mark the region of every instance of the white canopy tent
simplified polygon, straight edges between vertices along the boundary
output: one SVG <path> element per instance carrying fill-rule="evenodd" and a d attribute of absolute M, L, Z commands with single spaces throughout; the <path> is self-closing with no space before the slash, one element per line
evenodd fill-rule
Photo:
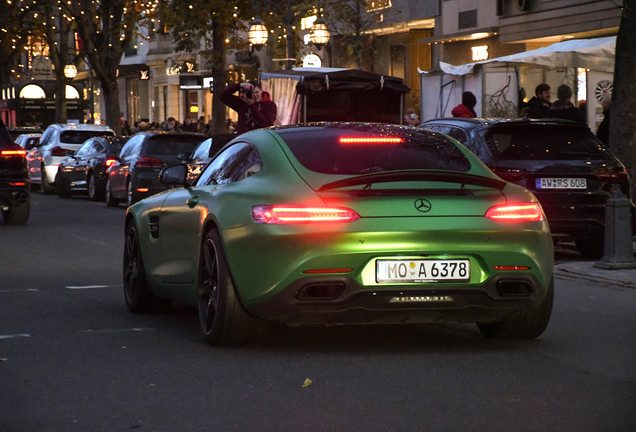
<path fill-rule="evenodd" d="M 427 72 L 420 70 L 421 118 L 425 120 L 430 118 L 449 116 L 452 108 L 461 102 L 461 94 L 465 91 L 472 91 L 478 99 L 476 109 L 478 116 L 487 116 L 494 96 L 507 92 L 507 103 L 509 107 L 518 107 L 519 97 L 517 90 L 521 85 L 521 70 L 530 76 L 530 69 L 539 70 L 543 79 L 551 85 L 556 93 L 556 87 L 567 80 L 567 69 L 576 71 L 578 67 L 587 70 L 586 86 L 587 90 L 588 123 L 593 129 L 599 117 L 598 110 L 600 103 L 593 97 L 598 95 L 598 86 L 613 82 L 616 37 L 605 37 L 593 39 L 569 40 L 538 49 L 492 59 L 456 66 L 440 61 L 440 70 Z M 532 97 L 535 84 L 527 88 L 527 97 Z"/>

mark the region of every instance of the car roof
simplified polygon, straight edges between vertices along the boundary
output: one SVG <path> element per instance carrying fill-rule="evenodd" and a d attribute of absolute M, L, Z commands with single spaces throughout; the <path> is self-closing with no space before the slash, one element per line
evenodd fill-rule
<path fill-rule="evenodd" d="M 48 127 L 53 127 L 57 128 L 61 130 L 72 130 L 93 131 L 113 131 L 109 126 L 89 124 L 84 124 L 68 123 L 66 124 L 52 124 Z"/>
<path fill-rule="evenodd" d="M 496 124 L 517 125 L 563 125 L 588 127 L 587 124 L 576 122 L 571 120 L 551 118 L 540 119 L 518 118 L 514 119 L 508 118 L 465 118 L 452 117 L 448 118 L 437 118 L 428 120 L 422 123 L 419 127 L 424 127 L 428 124 L 437 124 L 441 123 L 448 124 L 457 124 L 484 126 L 491 126 Z"/>

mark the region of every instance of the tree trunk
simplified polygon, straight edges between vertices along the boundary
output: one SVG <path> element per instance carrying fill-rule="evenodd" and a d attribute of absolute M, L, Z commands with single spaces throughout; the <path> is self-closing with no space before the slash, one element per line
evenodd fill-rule
<path fill-rule="evenodd" d="M 101 86 L 105 101 L 105 108 L 106 122 L 117 135 L 122 135 L 122 129 L 120 116 L 119 93 L 117 77 L 113 80 L 105 79 L 101 79 Z"/>
<path fill-rule="evenodd" d="M 629 174 L 633 186 L 636 181 L 636 49 L 636 0 L 624 0 L 624 4 L 620 27 L 617 35 L 614 76 L 610 123 L 610 149 L 623 162 Z"/>
<path fill-rule="evenodd" d="M 225 88 L 227 83 L 226 62 L 226 45 L 225 41 L 227 32 L 224 26 L 217 21 L 219 20 L 213 20 L 212 27 L 213 31 L 212 40 L 214 51 L 211 63 L 212 63 L 213 88 L 214 92 L 212 103 L 212 118 L 211 116 L 212 126 L 211 133 L 219 133 L 223 130 L 226 118 L 226 105 L 218 99 L 218 94 Z"/>

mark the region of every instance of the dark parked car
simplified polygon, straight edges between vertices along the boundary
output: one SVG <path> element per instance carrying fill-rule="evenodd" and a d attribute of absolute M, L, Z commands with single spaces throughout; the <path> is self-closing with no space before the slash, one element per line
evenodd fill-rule
<path fill-rule="evenodd" d="M 582 255 L 591 259 L 597 259 L 603 256 L 604 248 L 605 208 L 607 200 L 619 185 L 623 193 L 631 198 L 630 181 L 624 166 L 596 137 L 585 124 L 556 119 L 526 120 L 444 118 L 427 121 L 420 126 L 447 134 L 467 147 L 501 178 L 527 188 L 537 196 L 548 219 L 551 231 L 556 241 L 574 241 Z"/>
<path fill-rule="evenodd" d="M 88 140 L 70 157 L 60 162 L 55 179 L 58 196 L 62 198 L 70 198 L 75 192 L 87 193 L 92 201 L 104 200 L 107 180 L 107 169 L 116 162 L 118 156 L 127 139 L 121 137 L 107 136 L 92 138 Z"/>
<path fill-rule="evenodd" d="M 173 132 L 152 131 L 138 133 L 132 136 L 124 146 L 117 160 L 108 170 L 108 179 L 106 189 L 106 204 L 113 207 L 124 200 L 129 206 L 146 197 L 165 190 L 166 186 L 159 181 L 158 175 L 162 168 L 179 162 L 178 155 L 186 153 L 191 154 L 198 144 L 207 138 L 205 134 Z"/>
<path fill-rule="evenodd" d="M 205 140 L 199 144 L 192 154 L 185 154 L 179 155 L 179 159 L 187 163 L 188 167 L 188 180 L 192 183 L 198 176 L 212 159 L 228 142 L 237 137 L 237 134 L 217 134 Z"/>
<path fill-rule="evenodd" d="M 26 151 L 13 141 L 3 121 L 0 118 L 0 209 L 5 223 L 10 225 L 25 224 L 28 220 L 30 212 L 30 202 L 29 189 L 30 185 L 26 157 Z"/>

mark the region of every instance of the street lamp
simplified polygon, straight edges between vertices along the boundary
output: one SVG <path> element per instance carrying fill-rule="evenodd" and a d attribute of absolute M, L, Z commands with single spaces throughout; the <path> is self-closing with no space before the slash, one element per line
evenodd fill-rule
<path fill-rule="evenodd" d="M 74 64 L 70 63 L 71 64 L 67 64 L 64 68 L 64 75 L 67 79 L 71 80 L 75 78 L 77 75 L 77 68 Z"/>
<path fill-rule="evenodd" d="M 321 13 L 321 15 L 314 22 L 309 33 L 311 42 L 315 45 L 318 50 L 321 50 L 324 45 L 329 41 L 330 37 L 330 33 L 326 25 L 326 23 Z"/>
<path fill-rule="evenodd" d="M 250 25 L 248 32 L 248 39 L 251 44 L 259 51 L 267 42 L 268 38 L 268 31 L 261 18 L 257 15 Z"/>

